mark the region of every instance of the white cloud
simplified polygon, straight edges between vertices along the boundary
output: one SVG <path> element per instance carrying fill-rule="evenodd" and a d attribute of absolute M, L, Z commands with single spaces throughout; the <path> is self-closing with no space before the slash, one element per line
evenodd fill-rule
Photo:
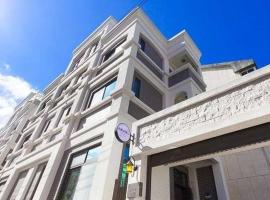
<path fill-rule="evenodd" d="M 19 77 L 9 75 L 5 75 L 0 73 L 0 128 L 3 127 L 11 116 L 17 104 L 25 98 L 30 92 L 35 91 L 30 84 L 21 78 Z"/>

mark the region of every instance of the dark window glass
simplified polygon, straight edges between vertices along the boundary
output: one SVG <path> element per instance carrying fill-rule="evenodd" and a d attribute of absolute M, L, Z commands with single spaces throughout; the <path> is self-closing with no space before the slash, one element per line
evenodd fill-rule
<path fill-rule="evenodd" d="M 11 154 L 13 150 L 11 149 L 10 149 L 4 160 L 1 165 L 4 167 L 7 161 L 7 157 Z"/>
<path fill-rule="evenodd" d="M 70 105 L 67 109 L 67 112 L 66 110 L 65 116 L 69 116 L 71 110 L 71 106 Z"/>
<path fill-rule="evenodd" d="M 73 105 L 68 105 L 70 106 L 65 107 L 62 112 L 61 115 L 61 116 L 56 125 L 57 128 L 59 125 L 63 125 L 64 123 L 65 118 L 68 116 L 69 116 L 72 106 Z"/>
<path fill-rule="evenodd" d="M 115 52 L 118 47 L 120 46 L 126 41 L 127 37 L 125 37 L 122 39 L 114 45 L 111 49 L 107 51 L 105 55 L 103 57 L 102 62 L 104 62 L 110 58 Z"/>
<path fill-rule="evenodd" d="M 28 126 L 30 122 L 30 120 L 27 120 L 22 130 L 23 133 L 24 131 Z"/>
<path fill-rule="evenodd" d="M 49 119 L 45 122 L 43 127 L 41 133 L 43 133 L 47 132 L 50 126 L 52 118 L 51 120 L 51 118 Z"/>
<path fill-rule="evenodd" d="M 114 48 L 110 50 L 104 55 L 103 62 L 104 62 L 110 58 L 115 52 L 116 49 Z"/>
<path fill-rule="evenodd" d="M 7 178 L 3 180 L 2 178 L 0 181 L 0 194 L 1 196 L 1 192 L 2 192 L 7 180 Z"/>
<path fill-rule="evenodd" d="M 70 83 L 67 84 L 61 87 L 60 91 L 58 96 L 61 96 L 63 93 L 68 87 Z"/>
<path fill-rule="evenodd" d="M 19 148 L 20 150 L 26 142 L 30 139 L 31 135 L 32 134 L 29 134 L 25 136 Z"/>
<path fill-rule="evenodd" d="M 46 101 L 42 103 L 40 110 L 41 111 L 45 109 L 47 105 L 47 104 L 49 101 L 49 99 L 46 100 Z"/>
<path fill-rule="evenodd" d="M 145 51 L 145 40 L 142 38 L 140 38 L 139 41 L 140 47 L 142 51 Z"/>
<path fill-rule="evenodd" d="M 141 81 L 141 80 L 136 77 L 133 82 L 132 86 L 132 90 L 135 94 L 135 95 L 138 99 L 140 96 Z"/>

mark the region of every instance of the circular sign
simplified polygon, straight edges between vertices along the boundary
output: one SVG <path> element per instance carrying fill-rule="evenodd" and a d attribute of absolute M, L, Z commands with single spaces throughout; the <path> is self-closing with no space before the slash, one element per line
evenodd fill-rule
<path fill-rule="evenodd" d="M 127 125 L 123 123 L 119 123 L 116 128 L 115 131 L 115 135 L 118 141 L 122 143 L 126 143 L 130 141 L 131 137 L 131 133 L 128 126 Z"/>

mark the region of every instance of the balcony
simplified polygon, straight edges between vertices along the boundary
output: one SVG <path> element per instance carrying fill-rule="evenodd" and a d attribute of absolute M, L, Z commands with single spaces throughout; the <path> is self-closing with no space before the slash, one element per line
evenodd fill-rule
<path fill-rule="evenodd" d="M 206 86 L 198 72 L 194 70 L 194 66 L 192 64 L 188 63 L 185 64 L 177 69 L 173 71 L 169 74 L 168 82 L 168 86 L 171 87 L 172 87 L 183 81 L 188 79 L 189 78 L 190 78 L 200 87 L 202 91 L 205 91 L 205 88 Z"/>

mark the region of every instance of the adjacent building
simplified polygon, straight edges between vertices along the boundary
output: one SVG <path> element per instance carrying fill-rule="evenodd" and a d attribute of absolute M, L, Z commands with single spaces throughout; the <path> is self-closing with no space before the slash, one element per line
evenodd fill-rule
<path fill-rule="evenodd" d="M 221 161 L 224 157 L 211 157 L 199 162 L 195 162 L 171 164 L 169 160 L 164 161 L 158 157 L 153 163 L 148 160 L 161 152 L 176 149 L 187 143 L 185 137 L 194 137 L 203 133 L 207 135 L 191 141 L 208 138 L 207 129 L 203 128 L 198 132 L 184 131 L 203 124 L 205 120 L 213 122 L 213 126 L 208 124 L 209 129 L 219 130 L 213 118 L 223 119 L 219 112 L 223 102 L 226 107 L 226 99 L 218 99 L 239 88 L 247 95 L 241 97 L 244 102 L 255 99 L 246 93 L 250 90 L 261 90 L 262 96 L 256 96 L 256 103 L 263 105 L 269 101 L 269 83 L 267 77 L 269 69 L 254 72 L 243 77 L 242 76 L 257 69 L 255 63 L 249 60 L 202 66 L 200 62 L 201 52 L 185 30 L 167 40 L 140 8 L 136 8 L 119 22 L 110 16 L 73 51 L 72 58 L 65 72 L 57 77 L 43 92 L 30 94 L 21 104 L 17 106 L 13 115 L 5 127 L 1 130 L 0 147 L 0 200 L 90 200 L 152 199 L 177 199 L 171 194 L 172 182 L 171 177 L 176 177 L 175 181 L 183 181 L 185 191 L 188 199 L 202 199 L 206 197 L 212 198 L 215 193 L 219 199 L 229 199 L 226 178 L 222 178 L 219 182 L 210 182 L 217 192 L 206 194 L 200 198 L 196 179 L 201 179 L 204 186 L 205 173 L 209 173 L 212 178 L 225 176 L 223 164 L 216 164 L 214 176 L 211 166 Z M 121 144 L 115 137 L 114 130 L 118 123 L 124 123 L 131 127 L 136 137 L 136 144 Z M 138 169 L 123 181 L 122 164 L 129 159 L 129 154 L 135 158 Z M 239 121 L 232 117 L 232 122 L 241 124 L 238 129 L 246 128 Z M 217 135 L 225 134 L 226 131 L 211 131 Z M 224 72 L 223 79 L 214 79 Z M 234 113 L 243 108 L 239 104 Z M 208 166 L 199 171 L 197 166 Z M 260 115 L 264 114 L 270 109 L 265 109 Z M 258 85 L 248 86 L 255 81 Z M 259 152 L 255 157 L 261 159 Z M 166 157 L 171 159 L 170 152 Z M 223 88 L 217 87 L 224 84 Z M 258 119 L 256 123 L 262 123 Z M 198 113 L 199 117 L 193 114 Z"/>

